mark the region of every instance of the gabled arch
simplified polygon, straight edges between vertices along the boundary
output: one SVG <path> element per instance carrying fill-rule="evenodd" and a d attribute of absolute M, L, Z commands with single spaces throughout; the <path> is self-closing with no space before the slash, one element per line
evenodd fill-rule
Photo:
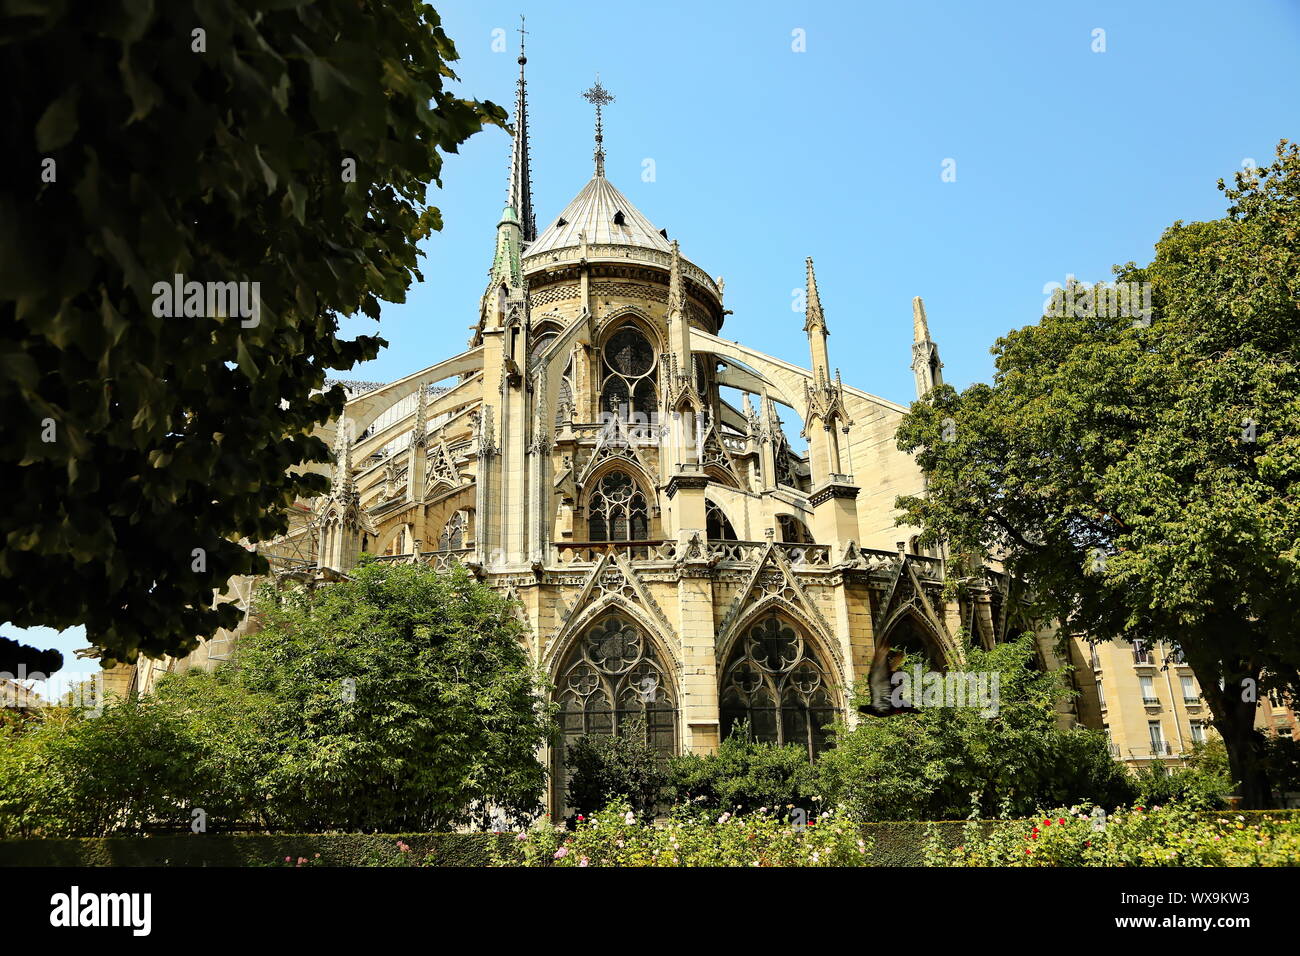
<path fill-rule="evenodd" d="M 595 329 L 594 342 L 599 348 L 603 349 L 612 335 L 624 324 L 634 324 L 648 339 L 657 352 L 665 351 L 665 343 L 657 322 L 649 313 L 634 305 L 623 305 L 618 307 L 608 315 L 598 320 Z"/>
<path fill-rule="evenodd" d="M 836 643 L 832 635 L 802 607 L 775 594 L 770 594 L 747 606 L 731 624 L 716 650 L 716 662 L 720 668 L 725 666 L 737 643 L 755 621 L 773 612 L 789 617 L 804 630 L 804 636 L 833 675 L 838 685 L 843 686 L 845 682 L 844 670 L 836 650 Z"/>
<path fill-rule="evenodd" d="M 558 668 L 580 635 L 603 616 L 616 611 L 630 618 L 644 630 L 665 663 L 673 672 L 674 680 L 678 680 L 683 664 L 673 648 L 674 637 L 654 615 L 639 603 L 613 593 L 606 593 L 576 610 L 565 622 L 550 643 L 543 655 L 543 665 L 552 681 L 556 678 Z"/>

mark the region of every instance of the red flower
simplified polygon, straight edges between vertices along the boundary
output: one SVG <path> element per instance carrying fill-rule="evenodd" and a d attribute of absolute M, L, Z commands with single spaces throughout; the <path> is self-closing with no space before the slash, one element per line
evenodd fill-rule
<path fill-rule="evenodd" d="M 577 817 L 577 821 L 580 822 L 584 822 L 585 820 L 585 816 L 581 814 L 580 813 Z"/>
<path fill-rule="evenodd" d="M 1135 807 L 1136 812 L 1141 812 L 1145 809 L 1141 806 Z"/>
<path fill-rule="evenodd" d="M 1051 819 L 1045 819 L 1044 822 L 1044 826 L 1049 826 L 1053 823 Z"/>
<path fill-rule="evenodd" d="M 1066 819 L 1062 817 L 1059 821 L 1059 824 L 1064 825 L 1066 824 Z"/>
<path fill-rule="evenodd" d="M 1031 855 L 1032 853 L 1032 849 L 1030 848 L 1026 848 L 1025 851 L 1026 855 Z"/>

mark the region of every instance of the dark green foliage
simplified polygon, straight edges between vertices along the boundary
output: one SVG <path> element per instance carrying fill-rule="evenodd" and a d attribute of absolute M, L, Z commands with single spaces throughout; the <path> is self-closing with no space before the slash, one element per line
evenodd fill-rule
<path fill-rule="evenodd" d="M 747 726 L 742 725 L 723 741 L 716 752 L 708 755 L 686 754 L 671 760 L 671 792 L 673 801 L 716 810 L 752 812 L 765 806 L 782 816 L 782 808 L 800 807 L 810 818 L 814 817 L 819 800 L 815 786 L 815 776 L 805 748 L 792 745 L 783 746 L 751 740 Z"/>
<path fill-rule="evenodd" d="M 63 655 L 58 650 L 52 649 L 43 651 L 9 638 L 0 636 L 0 674 L 17 675 L 21 668 L 26 675 L 38 673 L 47 677 L 53 674 L 63 666 Z"/>
<path fill-rule="evenodd" d="M 1235 186 L 1220 185 L 1231 204 L 1223 220 L 1173 224 L 1159 240 L 1151 265 L 1117 267 L 1119 281 L 1150 284 L 1155 316 L 1148 325 L 1115 309 L 1087 309 L 1092 290 L 1068 290 L 1085 308 L 1058 311 L 997 341 L 994 384 L 975 384 L 960 393 L 944 385 L 913 405 L 897 434 L 900 449 L 915 453 L 926 478 L 926 495 L 899 499 L 903 523 L 921 526 L 923 544 L 946 539 L 954 554 L 999 554 L 1014 578 L 1029 585 L 1042 616 L 1102 639 L 1117 636 L 1181 647 L 1214 715 L 1247 806 L 1264 806 L 1269 796 L 1260 736 L 1253 727 L 1257 699 L 1268 689 L 1300 690 L 1300 475 L 1300 204 L 1300 148 L 1282 141 L 1273 165 L 1237 174 Z"/>
<path fill-rule="evenodd" d="M 1157 760 L 1133 774 L 1136 803 L 1145 807 L 1162 806 L 1177 802 L 1196 809 L 1214 810 L 1226 807 L 1226 798 L 1233 788 L 1233 780 L 1230 774 L 1226 750 L 1221 740 L 1215 739 L 1195 749 L 1184 766 L 1169 768 Z"/>
<path fill-rule="evenodd" d="M 550 716 L 510 604 L 462 570 L 442 575 L 427 566 L 365 562 L 350 581 L 310 590 L 264 590 L 256 607 L 263 629 L 242 639 L 234 661 L 211 673 L 196 671 L 165 677 L 148 700 L 111 703 L 98 718 L 51 710 L 30 723 L 0 732 L 0 834 L 96 835 L 189 824 L 191 808 L 205 809 L 209 831 L 262 827 L 282 831 L 352 830 L 431 831 L 473 822 L 488 825 L 491 806 L 520 821 L 539 811 L 545 775 L 535 755 L 550 731 Z"/>
<path fill-rule="evenodd" d="M 326 479 L 292 466 L 331 458 L 312 430 L 340 412 L 341 389 L 320 393 L 328 372 L 374 357 L 383 341 L 377 337 L 339 338 L 339 316 L 360 313 L 378 320 L 381 300 L 400 302 L 419 273 L 417 241 L 441 225 L 425 194 L 439 179 L 443 157 L 487 123 L 505 120 L 498 106 L 459 99 L 448 87 L 456 54 L 433 9 L 418 0 L 51 0 L 45 3 L 0 0 L 0 135 L 10 170 L 0 182 L 0 400 L 7 416 L 0 446 L 0 484 L 9 498 L 0 520 L 0 620 L 57 627 L 81 624 L 109 660 L 188 651 L 199 636 L 237 623 L 237 608 L 212 603 L 231 575 L 264 571 L 265 563 L 239 542 L 267 540 L 287 530 L 286 509 L 296 497 L 322 493 Z M 180 274 L 189 282 L 260 282 L 260 322 L 213 315 L 169 319 L 155 314 L 155 285 Z M 343 181 L 348 160 L 356 161 L 355 182 Z"/>
<path fill-rule="evenodd" d="M 490 866 L 493 844 L 508 844 L 514 836 L 479 832 L 454 833 L 380 834 L 215 834 L 154 836 L 147 839 L 119 837 L 82 839 L 0 840 L 0 866 L 157 866 L 196 867 L 293 866 L 301 857 L 313 866 L 347 866 L 424 865 L 454 867 Z M 399 839 L 411 849 L 403 854 L 396 846 Z"/>
<path fill-rule="evenodd" d="M 184 722 L 157 701 L 115 700 L 98 717 L 54 709 L 20 726 L 0 727 L 0 836 L 29 836 L 37 834 L 71 834 L 91 836 L 145 831 L 160 826 L 189 826 L 192 807 L 217 812 L 219 796 L 202 760 L 202 748 L 192 739 Z"/>
<path fill-rule="evenodd" d="M 1032 668 L 1035 652 L 1033 636 L 1026 635 L 990 650 L 968 646 L 963 670 L 1000 674 L 999 707 L 991 718 L 974 707 L 923 707 L 916 713 L 880 718 L 863 717 L 853 730 L 838 726 L 834 746 L 817 760 L 819 788 L 828 804 L 843 803 L 859 820 L 965 819 L 975 801 L 984 815 L 1034 813 L 1039 805 L 1088 801 L 1110 807 L 1126 801 L 1131 796 L 1122 767 L 1111 758 L 1103 735 L 1083 729 L 1060 729 L 1057 706 L 1069 696 L 1062 672 Z"/>
<path fill-rule="evenodd" d="M 567 801 L 577 814 L 590 815 L 617 800 L 626 800 L 638 814 L 649 815 L 654 813 L 664 796 L 670 778 L 662 758 L 656 750 L 645 742 L 644 735 L 634 722 L 622 736 L 596 735 L 584 736 L 568 747 L 565 764 L 572 769 Z"/>

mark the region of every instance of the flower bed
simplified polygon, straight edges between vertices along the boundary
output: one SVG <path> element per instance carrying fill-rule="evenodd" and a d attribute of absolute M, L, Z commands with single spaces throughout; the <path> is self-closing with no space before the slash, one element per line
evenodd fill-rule
<path fill-rule="evenodd" d="M 1291 866 L 1300 864 L 1300 816 L 1293 814 L 1225 814 L 1199 813 L 1180 807 L 1140 807 L 1095 817 L 1090 807 L 1080 806 L 1055 810 L 1032 821 L 970 821 L 960 843 L 953 847 L 950 834 L 933 834 L 926 847 L 925 863 L 932 866 Z"/>
<path fill-rule="evenodd" d="M 872 863 L 872 845 L 863 828 L 844 819 L 838 812 L 828 812 L 799 826 L 785 820 L 788 810 L 765 809 L 739 817 L 726 813 L 717 816 L 678 812 L 665 825 L 642 824 L 626 806 L 613 806 L 589 819 L 580 819 L 577 828 L 570 832 L 543 821 L 517 836 L 495 862 L 503 866 L 799 866 L 863 866 Z"/>

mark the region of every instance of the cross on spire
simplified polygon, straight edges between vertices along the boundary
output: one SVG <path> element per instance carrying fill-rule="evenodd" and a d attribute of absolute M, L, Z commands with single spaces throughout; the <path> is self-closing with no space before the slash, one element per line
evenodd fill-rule
<path fill-rule="evenodd" d="M 614 102 L 615 98 L 600 84 L 599 75 L 597 73 L 596 82 L 592 87 L 582 93 L 583 98 L 594 105 L 596 110 L 595 143 L 595 171 L 597 176 L 604 178 L 604 167 L 605 153 L 603 145 L 602 107 Z"/>

